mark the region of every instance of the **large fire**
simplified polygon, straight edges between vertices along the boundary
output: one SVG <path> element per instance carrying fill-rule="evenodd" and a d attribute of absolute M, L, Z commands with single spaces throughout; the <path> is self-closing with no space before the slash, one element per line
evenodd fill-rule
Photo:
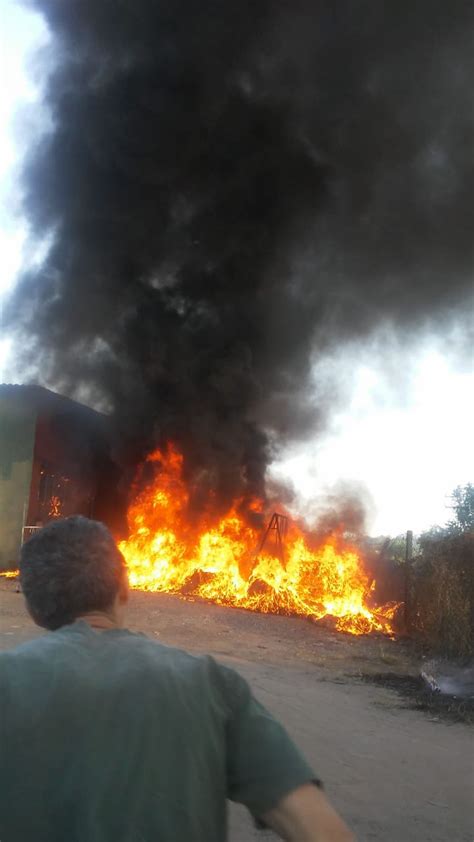
<path fill-rule="evenodd" d="M 250 526 L 238 512 L 238 504 L 217 521 L 204 514 L 197 527 L 187 514 L 189 495 L 182 477 L 183 458 L 171 445 L 166 451 L 156 451 L 148 456 L 147 463 L 155 472 L 155 480 L 138 493 L 128 512 L 130 536 L 119 544 L 127 563 L 131 588 L 181 594 L 189 598 L 200 597 L 221 604 L 268 613 L 296 614 L 317 619 L 332 618 L 337 629 L 355 634 L 377 631 L 392 633 L 391 622 L 396 607 L 392 604 L 370 609 L 371 585 L 358 551 L 342 547 L 337 537 L 310 548 L 309 541 L 295 523 L 290 522 L 284 543 L 279 542 L 278 517 L 275 529 L 262 546 L 261 532 Z M 254 505 L 256 512 L 262 508 L 257 500 Z"/>

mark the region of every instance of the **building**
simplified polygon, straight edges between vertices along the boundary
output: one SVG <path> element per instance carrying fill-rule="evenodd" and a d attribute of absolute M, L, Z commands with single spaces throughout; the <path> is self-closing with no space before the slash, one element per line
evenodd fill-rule
<path fill-rule="evenodd" d="M 53 519 L 78 514 L 97 517 L 110 523 L 108 515 L 119 475 L 110 458 L 109 419 L 105 416 L 76 402 L 38 386 L 0 385 L 0 571 L 17 567 L 21 544 L 36 529 Z"/>

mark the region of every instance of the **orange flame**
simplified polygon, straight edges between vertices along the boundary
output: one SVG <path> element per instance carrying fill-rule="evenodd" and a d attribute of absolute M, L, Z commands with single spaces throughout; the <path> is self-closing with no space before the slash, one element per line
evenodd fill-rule
<path fill-rule="evenodd" d="M 351 548 L 339 549 L 337 538 L 331 539 L 314 549 L 308 545 L 308 540 L 296 524 L 291 523 L 285 539 L 285 560 L 267 541 L 257 556 L 260 534 L 243 520 L 236 505 L 223 517 L 213 522 L 211 516 L 205 515 L 197 529 L 187 515 L 189 495 L 182 478 L 183 457 L 172 445 L 166 452 L 156 451 L 148 456 L 147 463 L 156 466 L 155 482 L 138 493 L 128 512 L 130 536 L 119 545 L 127 563 L 130 586 L 136 589 L 167 592 L 208 599 L 220 604 L 269 613 L 297 614 L 319 619 L 331 616 L 337 629 L 356 634 L 374 631 L 392 633 L 391 621 L 397 606 L 392 604 L 369 609 L 370 582 L 357 551 Z M 261 511 L 261 501 L 255 501 L 251 508 Z"/>
<path fill-rule="evenodd" d="M 48 516 L 52 518 L 57 518 L 61 516 L 61 501 L 59 497 L 53 494 L 50 501 L 50 508 Z"/>

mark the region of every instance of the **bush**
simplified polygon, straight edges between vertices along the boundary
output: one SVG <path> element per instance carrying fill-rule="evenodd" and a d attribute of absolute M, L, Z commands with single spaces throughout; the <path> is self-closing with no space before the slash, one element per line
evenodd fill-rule
<path fill-rule="evenodd" d="M 461 657 L 473 655 L 474 648 L 474 533 L 437 529 L 423 535 L 419 539 L 421 550 L 413 565 L 413 571 L 411 592 L 412 608 L 411 613 L 412 631 L 421 635 L 436 652 L 453 657 Z"/>

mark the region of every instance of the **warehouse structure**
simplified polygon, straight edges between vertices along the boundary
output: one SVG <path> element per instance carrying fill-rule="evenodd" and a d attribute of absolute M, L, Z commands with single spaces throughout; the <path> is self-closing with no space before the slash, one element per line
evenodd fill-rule
<path fill-rule="evenodd" d="M 38 386 L 0 385 L 0 571 L 17 567 L 21 544 L 37 529 L 52 519 L 77 514 L 97 517 L 107 521 L 107 509 L 117 481 L 117 474 L 109 455 L 109 421 L 107 417 L 83 405 Z"/>

